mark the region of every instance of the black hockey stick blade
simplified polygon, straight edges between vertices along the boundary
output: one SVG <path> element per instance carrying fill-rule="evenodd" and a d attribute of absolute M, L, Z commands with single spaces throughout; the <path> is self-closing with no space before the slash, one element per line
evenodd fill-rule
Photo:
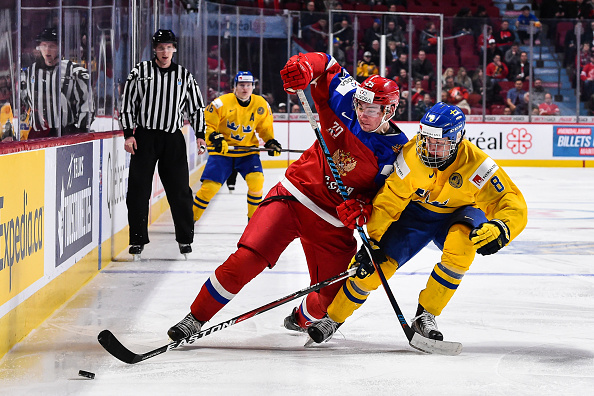
<path fill-rule="evenodd" d="M 245 313 L 206 329 L 186 338 L 173 342 L 143 354 L 137 354 L 131 351 L 120 342 L 111 331 L 107 330 L 101 331 L 98 336 L 99 343 L 103 346 L 106 351 L 119 360 L 125 363 L 134 364 L 176 348 L 191 344 L 198 340 L 215 332 L 231 326 L 291 301 L 327 286 L 347 278 L 355 274 L 357 268 L 353 267 L 335 276 L 269 303 Z"/>
<path fill-rule="evenodd" d="M 129 364 L 133 364 L 143 360 L 141 355 L 135 353 L 126 348 L 113 334 L 110 330 L 104 330 L 99 333 L 98 338 L 99 343 L 103 346 L 105 350 L 118 359 L 124 362 Z"/>

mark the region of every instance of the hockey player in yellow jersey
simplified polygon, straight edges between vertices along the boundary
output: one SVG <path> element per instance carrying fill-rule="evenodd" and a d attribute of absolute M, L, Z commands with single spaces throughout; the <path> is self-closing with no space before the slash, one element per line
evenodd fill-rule
<path fill-rule="evenodd" d="M 418 308 L 411 325 L 416 332 L 427 338 L 443 340 L 443 336 L 437 327 L 435 317 L 442 313 L 474 259 L 476 251 L 483 256 L 495 253 L 516 237 L 525 228 L 527 221 L 527 207 L 523 195 L 504 171 L 487 155 L 465 138 L 465 116 L 458 107 L 440 102 L 433 106 L 422 118 L 417 136 L 404 146 L 394 165 L 394 170 L 372 202 L 371 214 L 367 225 L 374 261 L 379 264 L 387 279 L 431 241 L 442 250 L 441 261 L 435 265 L 424 290 L 420 291 Z M 356 276 L 349 278 L 328 308 L 326 317 L 309 328 L 307 333 L 317 343 L 330 339 L 336 330 L 366 299 L 381 283 L 366 250 L 362 247 L 350 263 L 359 267 Z M 356 213 L 345 220 L 362 225 L 361 215 L 357 220 Z"/>
<path fill-rule="evenodd" d="M 264 178 L 259 152 L 255 149 L 259 144 L 258 135 L 265 143 L 265 148 L 269 149 L 268 154 L 272 156 L 280 154 L 282 148 L 279 142 L 274 139 L 273 124 L 273 116 L 269 105 L 263 97 L 253 94 L 254 78 L 250 71 L 240 71 L 234 78 L 234 92 L 225 94 L 212 101 L 205 111 L 206 133 L 209 145 L 209 157 L 201 179 L 202 185 L 195 197 L 193 209 L 194 221 L 198 221 L 210 202 L 235 168 L 246 181 L 248 188 L 247 198 L 248 220 L 251 218 L 262 198 Z"/>

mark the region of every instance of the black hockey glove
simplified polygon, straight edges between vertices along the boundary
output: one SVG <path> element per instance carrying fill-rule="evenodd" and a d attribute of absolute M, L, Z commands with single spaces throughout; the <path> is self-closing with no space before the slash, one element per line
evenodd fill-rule
<path fill-rule="evenodd" d="M 471 241 L 472 241 L 477 252 L 482 255 L 490 255 L 495 253 L 505 246 L 506 246 L 510 239 L 510 232 L 508 227 L 502 220 L 494 219 L 483 224 L 475 228 L 471 231 L 469 236 Z"/>
<path fill-rule="evenodd" d="M 266 142 L 264 146 L 268 151 L 268 155 L 271 156 L 279 156 L 281 152 L 282 148 L 280 143 L 276 140 L 275 139 L 271 139 Z"/>
<path fill-rule="evenodd" d="M 359 265 L 356 273 L 357 278 L 363 279 L 371 275 L 375 272 L 375 268 L 369 256 L 367 248 L 364 246 L 362 246 L 355 256 L 352 262 L 350 267 L 354 265 Z M 387 259 L 383 251 L 379 245 L 378 242 L 372 239 L 369 239 L 369 243 L 372 256 L 375 263 L 378 265 L 388 260 Z"/>
<path fill-rule="evenodd" d="M 225 140 L 223 134 L 215 131 L 210 134 L 209 137 L 210 142 L 213 144 L 214 148 L 215 151 L 219 153 L 225 155 L 228 151 L 228 144 Z"/>

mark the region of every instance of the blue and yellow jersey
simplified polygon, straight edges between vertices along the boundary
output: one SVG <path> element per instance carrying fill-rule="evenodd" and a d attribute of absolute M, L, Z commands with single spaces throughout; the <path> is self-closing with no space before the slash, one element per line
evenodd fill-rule
<path fill-rule="evenodd" d="M 229 146 L 242 147 L 259 147 L 258 135 L 265 142 L 274 137 L 273 126 L 273 116 L 269 105 L 264 98 L 258 95 L 252 94 L 250 102 L 247 106 L 241 106 L 234 93 L 228 93 L 213 100 L 205 110 L 206 132 L 207 139 L 213 131 L 221 132 Z M 254 150 L 230 149 L 225 156 L 238 157 L 254 154 Z M 209 155 L 222 155 L 210 148 Z"/>
<path fill-rule="evenodd" d="M 425 166 L 417 156 L 415 138 L 404 146 L 395 163 L 394 170 L 376 196 L 373 202 L 373 210 L 367 227 L 370 236 L 379 241 L 392 222 L 398 220 L 402 212 L 410 202 L 415 202 L 431 211 L 442 213 L 450 213 L 463 206 L 473 206 L 483 210 L 488 219 L 498 218 L 509 226 L 512 240 L 525 228 L 527 221 L 527 206 L 523 195 L 505 172 L 490 157 L 468 140 L 461 141 L 455 161 L 443 171 Z"/>

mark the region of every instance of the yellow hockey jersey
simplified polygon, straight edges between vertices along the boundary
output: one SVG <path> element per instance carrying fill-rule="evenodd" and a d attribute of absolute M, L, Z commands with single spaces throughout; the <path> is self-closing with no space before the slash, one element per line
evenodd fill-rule
<path fill-rule="evenodd" d="M 205 111 L 206 133 L 207 140 L 213 131 L 221 132 L 229 146 L 240 147 L 236 149 L 230 149 L 225 156 L 239 157 L 255 153 L 247 149 L 241 149 L 241 147 L 259 147 L 258 135 L 265 142 L 274 137 L 272 112 L 269 105 L 264 98 L 252 93 L 250 103 L 245 107 L 240 104 L 234 93 L 229 93 L 219 97 L 212 101 Z M 222 155 L 210 148 L 209 155 Z"/>
<path fill-rule="evenodd" d="M 411 139 L 403 148 L 394 164 L 394 171 L 388 178 L 374 199 L 372 212 L 367 227 L 370 236 L 379 241 L 392 222 L 396 221 L 409 202 L 413 201 L 432 211 L 442 213 L 450 213 L 463 206 L 473 206 L 482 209 L 489 220 L 496 218 L 505 222 L 509 228 L 512 241 L 527 225 L 527 205 L 521 192 L 504 171 L 485 153 L 468 140 L 461 140 L 455 161 L 443 171 L 425 166 L 418 157 L 416 151 L 416 139 Z"/>

